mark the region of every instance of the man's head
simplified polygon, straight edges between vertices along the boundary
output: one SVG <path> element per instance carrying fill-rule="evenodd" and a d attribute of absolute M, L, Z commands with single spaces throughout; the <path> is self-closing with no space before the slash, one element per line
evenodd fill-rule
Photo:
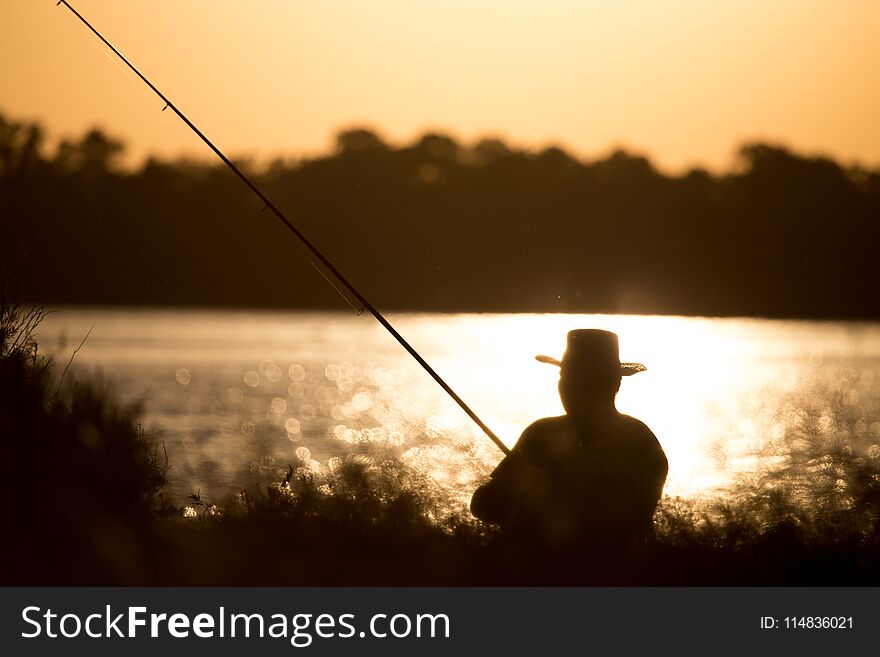
<path fill-rule="evenodd" d="M 561 370 L 558 388 L 561 402 L 567 414 L 574 416 L 593 414 L 597 408 L 612 407 L 621 382 L 621 375 L 599 376 L 580 373 L 568 372 Z"/>
<path fill-rule="evenodd" d="M 595 412 L 597 408 L 613 406 L 615 397 L 619 389 L 622 376 L 627 376 L 646 370 L 643 365 L 636 363 L 620 363 L 618 337 L 614 332 L 595 329 L 580 329 L 568 332 L 566 351 L 561 361 L 545 356 L 537 356 L 539 361 L 556 365 L 560 367 L 559 393 L 563 406 L 568 414 L 576 416 Z"/>

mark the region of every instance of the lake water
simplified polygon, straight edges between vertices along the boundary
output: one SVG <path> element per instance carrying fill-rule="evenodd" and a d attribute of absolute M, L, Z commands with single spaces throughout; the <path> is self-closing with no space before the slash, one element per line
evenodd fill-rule
<path fill-rule="evenodd" d="M 169 473 L 171 493 L 180 501 L 196 489 L 207 499 L 218 502 L 258 479 L 293 466 L 316 468 L 366 445 L 394 449 L 464 500 L 478 479 L 489 472 L 502 455 L 461 410 L 371 317 L 332 313 L 74 309 L 56 311 L 39 328 L 40 349 L 64 363 L 93 324 L 94 329 L 76 359 L 70 378 L 92 378 L 99 375 L 122 401 L 143 403 L 142 421 L 148 436 L 165 443 L 172 468 Z M 622 359 L 646 363 L 647 372 L 622 380 L 618 409 L 645 421 L 655 431 L 670 460 L 667 494 L 684 496 L 713 495 L 774 457 L 776 445 L 803 431 L 831 432 L 857 449 L 875 449 L 880 439 L 880 324 L 634 316 L 565 315 L 395 314 L 388 319 L 508 445 L 513 445 L 523 428 L 538 417 L 562 414 L 556 388 L 558 369 L 534 361 L 535 354 L 562 355 L 567 329 L 583 327 L 605 328 L 619 333 Z"/>

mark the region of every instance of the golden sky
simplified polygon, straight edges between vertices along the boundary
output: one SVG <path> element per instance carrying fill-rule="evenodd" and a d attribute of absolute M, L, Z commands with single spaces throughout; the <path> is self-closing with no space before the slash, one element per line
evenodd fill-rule
<path fill-rule="evenodd" d="M 337 128 L 355 125 L 371 125 L 393 141 L 408 141 L 426 129 L 444 130 L 466 141 L 493 134 L 525 148 L 559 144 L 581 156 L 596 157 L 621 144 L 650 156 L 662 167 L 674 171 L 695 164 L 717 168 L 729 164 L 738 143 L 755 137 L 874 166 L 880 165 L 880 3 L 876 0 L 230 0 L 70 0 L 78 9 L 226 152 L 264 157 L 311 154 L 327 149 Z M 0 5 L 0 111 L 14 118 L 43 121 L 55 136 L 77 134 L 95 124 L 128 141 L 134 154 L 209 156 L 204 146 L 138 81 L 116 64 L 71 13 L 51 0 L 1 0 Z"/>

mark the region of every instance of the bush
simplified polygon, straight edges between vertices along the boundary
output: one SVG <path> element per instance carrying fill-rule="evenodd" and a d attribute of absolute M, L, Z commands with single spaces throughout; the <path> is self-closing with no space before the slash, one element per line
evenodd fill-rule
<path fill-rule="evenodd" d="M 8 499 L 6 521 L 12 529 L 2 547 L 4 569 L 0 578 L 5 583 L 109 583 L 139 580 L 150 570 L 147 545 L 153 508 L 160 504 L 167 466 L 158 446 L 148 442 L 136 420 L 138 409 L 118 409 L 108 389 L 100 384 L 64 381 L 65 377 L 56 373 L 52 360 L 39 355 L 33 332 L 46 314 L 43 308 L 25 308 L 10 299 L 7 284 L 0 286 L 0 432 L 6 464 Z"/>

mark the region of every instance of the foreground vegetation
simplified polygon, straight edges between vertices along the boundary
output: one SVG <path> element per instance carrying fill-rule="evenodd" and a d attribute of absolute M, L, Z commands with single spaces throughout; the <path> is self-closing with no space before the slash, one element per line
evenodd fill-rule
<path fill-rule="evenodd" d="M 5 584 L 333 585 L 456 584 L 820 584 L 859 585 L 880 583 L 880 449 L 858 433 L 872 435 L 866 420 L 841 413 L 820 419 L 805 408 L 801 422 L 779 440 L 777 464 L 715 500 L 664 499 L 656 516 L 656 542 L 646 560 L 610 573 L 604 565 L 520 553 L 493 529 L 474 521 L 462 504 L 393 451 L 361 450 L 321 465 L 305 456 L 291 465 L 262 461 L 258 480 L 234 499 L 213 502 L 194 494 L 189 500 L 165 500 L 162 492 L 169 466 L 161 446 L 150 441 L 137 424 L 137 408 L 119 409 L 104 385 L 75 380 L 39 353 L 32 334 L 44 311 L 24 308 L 0 298 L 0 426 L 7 466 L 6 540 L 2 542 L 0 580 Z"/>
<path fill-rule="evenodd" d="M 9 297 L 7 281 L 0 281 L 0 436 L 3 440 L 4 480 L 7 497 L 4 511 L 5 537 L 0 548 L 4 582 L 36 583 L 77 582 L 90 583 L 131 581 L 150 568 L 151 561 L 162 557 L 150 549 L 155 539 L 154 509 L 160 505 L 167 467 L 160 447 L 148 441 L 136 421 L 137 409 L 119 410 L 104 385 L 74 381 L 49 359 L 40 356 L 32 333 L 46 313 L 43 308 L 24 308 Z"/>

